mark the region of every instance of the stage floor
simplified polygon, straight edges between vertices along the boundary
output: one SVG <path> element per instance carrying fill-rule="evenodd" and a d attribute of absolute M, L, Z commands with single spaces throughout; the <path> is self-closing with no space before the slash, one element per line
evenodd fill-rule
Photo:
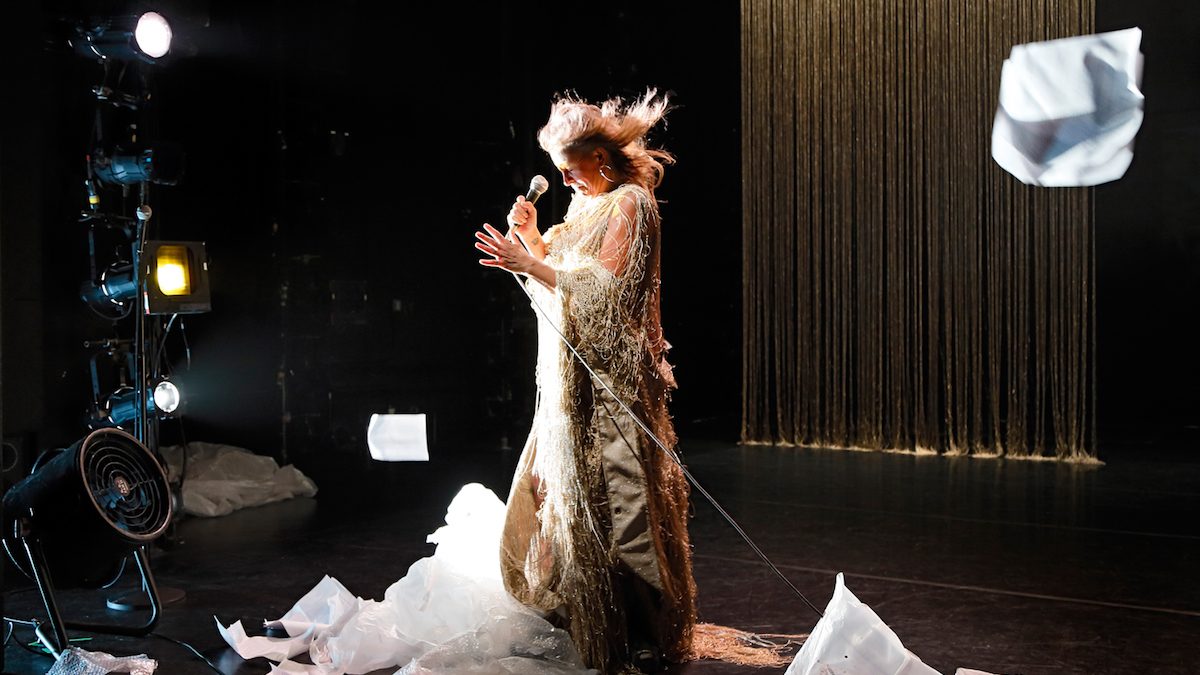
<path fill-rule="evenodd" d="M 681 447 L 692 471 L 812 602 L 823 608 L 833 590 L 835 572 L 844 571 L 848 588 L 879 614 L 910 650 L 943 674 L 965 666 L 995 673 L 1191 673 L 1200 671 L 1200 462 L 1150 461 L 1131 451 L 1113 452 L 1101 468 L 1046 463 L 763 447 L 685 440 Z M 214 519 L 182 519 L 167 549 L 155 551 L 153 565 L 160 585 L 185 589 L 187 600 L 166 608 L 156 633 L 192 644 L 228 675 L 266 674 L 265 661 L 243 662 L 218 637 L 212 616 L 226 622 L 241 618 L 248 627 L 279 616 L 327 573 L 361 597 L 378 599 L 411 562 L 433 551 L 423 538 L 438 526 L 450 499 L 464 482 L 480 481 L 504 496 L 515 460 L 513 452 L 474 451 L 426 464 L 374 465 L 353 455 L 333 454 L 310 473 L 322 490 L 316 499 L 291 500 Z M 753 554 L 716 512 L 694 493 L 695 515 L 691 525 L 702 620 L 758 632 L 807 633 L 818 619 Z M 212 670 L 183 647 L 155 637 L 136 639 L 95 635 L 83 648 L 119 654 L 149 653 L 164 675 L 210 674 Z M 6 574 L 6 615 L 23 618 L 40 613 L 37 595 L 10 567 Z M 17 646 L 32 636 L 20 629 L 6 648 L 7 673 L 44 673 L 52 663 Z M 62 592 L 64 612 L 73 618 L 104 618 L 104 592 Z M 783 672 L 699 661 L 672 668 L 671 673 L 694 675 Z"/>

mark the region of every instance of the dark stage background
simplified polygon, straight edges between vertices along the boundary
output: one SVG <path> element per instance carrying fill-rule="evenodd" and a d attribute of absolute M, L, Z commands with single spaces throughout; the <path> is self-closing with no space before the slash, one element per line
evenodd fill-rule
<path fill-rule="evenodd" d="M 665 221 L 664 310 L 681 388 L 674 409 L 680 427 L 734 439 L 738 406 L 739 188 L 737 6 L 707 9 L 707 29 L 680 30 L 677 4 L 594 9 L 585 20 L 556 5 L 532 3 L 426 4 L 419 14 L 399 5 L 332 3 L 247 7 L 244 3 L 216 2 L 166 14 L 195 55 L 179 54 L 152 72 L 160 137 L 181 142 L 188 151 L 186 180 L 151 192 L 161 239 L 205 239 L 211 260 L 213 312 L 184 318 L 191 368 L 178 330 L 166 343 L 187 401 L 186 437 L 241 445 L 262 453 L 280 453 L 284 413 L 280 372 L 286 381 L 287 456 L 302 466 L 317 456 L 365 463 L 364 427 L 371 412 L 429 412 L 437 452 L 452 453 L 459 447 L 521 445 L 533 406 L 533 312 L 509 276 L 479 267 L 471 233 L 484 221 L 498 224 L 535 172 L 547 175 L 553 187 L 539 204 L 543 226 L 557 221 L 567 207 L 568 193 L 533 139 L 555 93 L 571 90 L 588 99 L 641 93 L 648 84 L 670 92 L 677 107 L 653 139 L 679 155 L 659 194 Z M 99 80 L 99 67 L 69 53 L 34 47 L 25 57 L 37 70 L 24 114 L 38 138 L 13 134 L 28 171 L 3 184 L 25 198 L 40 191 L 39 214 L 5 222 L 5 292 L 21 289 L 4 311 L 28 319 L 4 335 L 7 431 L 32 434 L 38 447 L 68 443 L 79 435 L 89 392 L 83 339 L 113 332 L 78 301 L 78 285 L 87 271 L 85 229 L 75 221 L 84 201 L 81 172 L 93 107 L 87 90 Z M 163 442 L 177 440 L 177 422 L 166 422 Z M 26 191 L 20 182 L 33 180 L 42 188 Z"/>
<path fill-rule="evenodd" d="M 737 438 L 739 401 L 740 185 L 739 152 L 739 17 L 737 4 L 643 3 L 579 10 L 551 3 L 423 4 L 419 14 L 407 6 L 349 2 L 257 5 L 222 1 L 158 5 L 176 25 L 178 53 L 153 73 L 159 136 L 185 144 L 189 160 L 184 184 L 153 189 L 161 238 L 206 240 L 211 260 L 213 313 L 184 318 L 192 360 L 187 371 L 179 333 L 166 345 L 188 400 L 186 436 L 281 454 L 285 426 L 288 458 L 303 467 L 322 460 L 366 466 L 363 432 L 371 412 L 430 412 L 437 451 L 521 444 L 533 404 L 533 314 L 508 277 L 477 266 L 471 232 L 483 221 L 498 222 L 535 172 L 553 179 L 540 213 L 545 225 L 564 213 L 568 196 L 533 139 L 554 93 L 573 89 L 586 98 L 638 94 L 647 84 L 671 91 L 677 108 L 653 139 L 679 155 L 659 193 L 664 217 L 664 319 L 681 388 L 672 408 L 684 437 Z M 1145 32 L 1147 116 L 1128 178 L 1097 190 L 1100 449 L 1120 443 L 1194 454 L 1200 432 L 1200 360 L 1194 347 L 1200 275 L 1200 113 L 1196 7 L 1185 3 L 1127 4 L 1099 2 L 1097 23 L 1101 31 L 1141 24 Z M 29 451 L 68 443 L 80 436 L 89 393 L 83 340 L 113 332 L 76 299 L 87 270 L 85 231 L 75 220 L 84 202 L 82 171 L 99 67 L 44 43 L 48 30 L 23 34 L 5 45 L 14 67 L 2 152 L 4 436 Z M 21 4 L 19 20 L 49 27 L 71 7 Z M 165 442 L 178 439 L 178 422 L 164 426 Z"/>

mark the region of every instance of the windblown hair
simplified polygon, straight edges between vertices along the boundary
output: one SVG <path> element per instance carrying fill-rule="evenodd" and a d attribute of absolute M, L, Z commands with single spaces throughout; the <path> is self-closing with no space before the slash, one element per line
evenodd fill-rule
<path fill-rule="evenodd" d="M 559 153 L 585 154 L 601 146 L 608 151 L 613 168 L 631 182 L 639 185 L 652 193 L 662 182 L 665 165 L 675 163 L 674 156 L 666 150 L 646 147 L 646 135 L 668 112 L 668 96 L 659 97 L 656 89 L 650 87 L 644 95 L 627 104 L 619 97 L 611 98 L 597 105 L 566 95 L 553 101 L 548 122 L 538 131 L 538 141 L 543 150 L 551 154 Z"/>

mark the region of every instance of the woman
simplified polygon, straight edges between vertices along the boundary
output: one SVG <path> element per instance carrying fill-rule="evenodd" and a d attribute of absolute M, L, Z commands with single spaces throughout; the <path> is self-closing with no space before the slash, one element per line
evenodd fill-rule
<path fill-rule="evenodd" d="M 564 222 L 540 234 L 535 206 L 519 197 L 508 215 L 508 236 L 485 224 L 475 246 L 488 256 L 481 264 L 523 275 L 539 318 L 538 405 L 507 504 L 501 559 L 504 582 L 510 593 L 526 605 L 554 614 L 569 630 L 586 664 L 607 673 L 631 667 L 656 670 L 662 658 L 681 660 L 690 653 L 695 621 L 695 592 L 686 524 L 688 488 L 681 470 L 627 414 L 617 400 L 623 401 L 666 446 L 676 441 L 666 407 L 668 391 L 674 387 L 660 321 L 660 221 L 654 192 L 672 155 L 646 146 L 646 134 L 664 115 L 668 102 L 653 90 L 627 106 L 618 98 L 595 105 L 571 98 L 558 99 L 537 138 L 574 194 Z M 594 375 L 568 350 L 565 338 L 594 371 Z"/>

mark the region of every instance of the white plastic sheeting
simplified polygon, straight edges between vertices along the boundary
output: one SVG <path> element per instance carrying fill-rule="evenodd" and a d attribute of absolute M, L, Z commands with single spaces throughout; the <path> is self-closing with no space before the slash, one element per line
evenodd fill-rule
<path fill-rule="evenodd" d="M 401 666 L 402 675 L 469 674 L 520 675 L 526 673 L 574 674 L 587 673 L 569 635 L 546 622 L 541 615 L 517 603 L 505 590 L 500 574 L 499 550 L 505 510 L 502 502 L 490 490 L 476 483 L 464 486 L 449 507 L 445 525 L 429 536 L 428 541 L 438 545 L 433 555 L 413 563 L 405 577 L 389 587 L 382 602 L 357 598 L 336 581 L 326 576 L 283 617 L 266 625 L 284 629 L 290 638 L 248 637 L 239 622 L 227 627 L 217 625 L 223 637 L 244 659 L 264 656 L 278 663 L 272 673 L 338 675 Z M 289 660 L 306 651 L 313 666 Z"/>
<path fill-rule="evenodd" d="M 192 516 L 221 516 L 242 508 L 256 506 L 296 497 L 313 497 L 317 491 L 316 484 L 292 465 L 280 467 L 273 458 L 255 454 L 244 449 L 226 445 L 193 441 L 186 446 L 187 458 L 186 474 L 182 492 L 183 510 Z M 159 449 L 167 462 L 170 480 L 177 481 L 183 466 L 183 446 L 167 446 Z"/>
<path fill-rule="evenodd" d="M 1140 51 L 1141 29 L 1132 29 L 1014 46 L 1002 69 L 998 108 L 993 128 L 992 157 L 1004 169 L 1026 184 L 1053 187 L 1096 185 L 1121 178 L 1133 160 L 1133 142 L 1143 120 L 1144 98 L 1140 90 L 1143 57 Z"/>
<path fill-rule="evenodd" d="M 873 611 L 846 588 L 843 575 L 839 573 L 836 579 L 835 591 L 820 619 L 784 675 L 941 675 L 905 648 L 897 636 Z M 990 675 L 981 671 L 959 669 L 955 675 Z"/>
<path fill-rule="evenodd" d="M 940 675 L 903 646 L 896 634 L 867 606 L 859 601 L 845 586 L 843 575 L 838 573 L 834 593 L 821 618 L 784 675 Z"/>

